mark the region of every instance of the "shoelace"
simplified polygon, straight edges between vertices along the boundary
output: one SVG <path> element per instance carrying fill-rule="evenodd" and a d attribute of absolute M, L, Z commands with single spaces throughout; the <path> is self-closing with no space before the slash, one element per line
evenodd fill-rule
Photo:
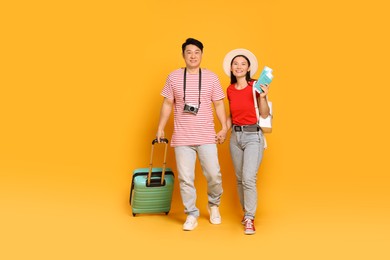
<path fill-rule="evenodd" d="M 245 228 L 248 229 L 253 229 L 253 223 L 251 219 L 246 219 L 245 222 Z"/>
<path fill-rule="evenodd" d="M 214 218 L 219 218 L 220 216 L 218 209 L 214 208 L 211 209 L 211 214 L 212 214 Z"/>
<path fill-rule="evenodd" d="M 186 224 L 191 224 L 192 226 L 193 222 L 194 224 L 196 219 L 190 218 L 191 219 L 187 219 L 185 223 Z"/>

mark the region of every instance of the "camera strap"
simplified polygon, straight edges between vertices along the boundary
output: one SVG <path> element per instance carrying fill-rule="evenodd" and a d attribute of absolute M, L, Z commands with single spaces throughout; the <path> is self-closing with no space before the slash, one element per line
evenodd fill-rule
<path fill-rule="evenodd" d="M 201 87 L 201 68 L 199 68 L 199 91 L 198 104 L 198 108 L 200 107 L 201 101 L 200 103 Z M 184 72 L 183 85 L 184 96 L 183 98 L 185 104 L 186 88 L 186 71 L 187 71 L 185 67 Z"/>

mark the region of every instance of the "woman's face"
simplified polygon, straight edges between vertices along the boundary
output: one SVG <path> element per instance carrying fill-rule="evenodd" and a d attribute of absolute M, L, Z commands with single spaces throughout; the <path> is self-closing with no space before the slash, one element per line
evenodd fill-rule
<path fill-rule="evenodd" d="M 235 58 L 234 59 L 231 66 L 231 70 L 233 74 L 236 78 L 245 77 L 246 77 L 247 72 L 251 70 L 250 69 L 248 62 L 244 57 L 239 56 Z"/>

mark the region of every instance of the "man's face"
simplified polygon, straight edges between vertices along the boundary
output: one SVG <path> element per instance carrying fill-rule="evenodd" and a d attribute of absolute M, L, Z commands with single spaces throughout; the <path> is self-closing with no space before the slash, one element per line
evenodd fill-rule
<path fill-rule="evenodd" d="M 190 44 L 191 45 L 187 45 L 184 51 L 183 56 L 184 59 L 186 64 L 186 67 L 190 69 L 194 69 L 199 68 L 201 62 L 202 56 L 202 52 L 197 46 Z"/>

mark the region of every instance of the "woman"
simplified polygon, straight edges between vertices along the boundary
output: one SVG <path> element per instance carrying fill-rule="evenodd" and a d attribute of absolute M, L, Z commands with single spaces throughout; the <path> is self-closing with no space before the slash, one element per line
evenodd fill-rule
<path fill-rule="evenodd" d="M 245 49 L 234 49 L 225 56 L 224 63 L 224 71 L 231 79 L 230 85 L 227 90 L 230 110 L 230 115 L 227 120 L 227 127 L 232 129 L 230 141 L 230 151 L 236 175 L 239 199 L 244 212 L 244 216 L 242 222 L 245 234 L 255 234 L 254 220 L 257 207 L 257 172 L 263 157 L 264 143 L 264 136 L 258 124 L 258 118 L 256 112 L 253 94 L 253 85 L 254 81 L 251 77 L 255 74 L 258 66 L 257 60 L 254 54 Z M 262 93 L 256 92 L 256 99 L 259 109 L 260 116 L 266 118 L 270 113 L 267 101 L 268 85 L 261 85 Z"/>

